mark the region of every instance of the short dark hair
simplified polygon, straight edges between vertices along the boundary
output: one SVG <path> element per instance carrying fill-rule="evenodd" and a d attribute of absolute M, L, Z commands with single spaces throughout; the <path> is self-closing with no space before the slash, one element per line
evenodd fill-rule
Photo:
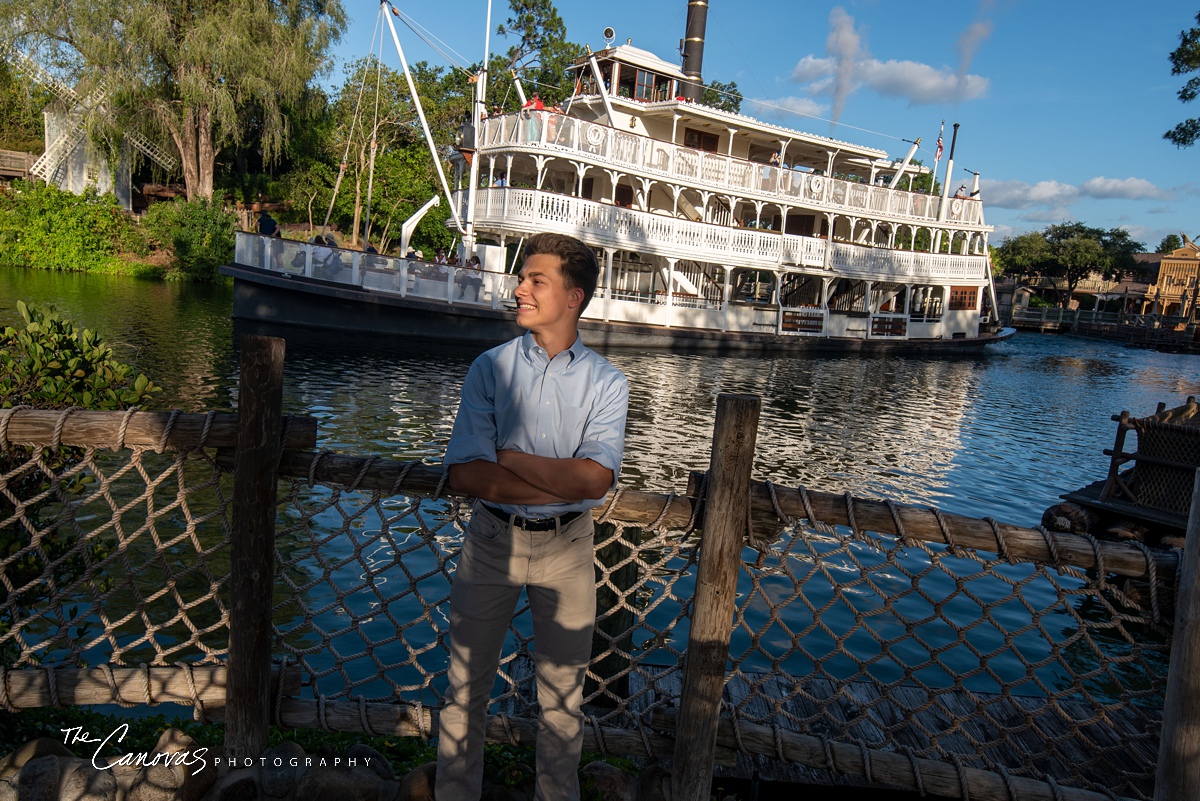
<path fill-rule="evenodd" d="M 541 233 L 535 235 L 526 242 L 525 249 L 526 257 L 543 254 L 557 256 L 560 260 L 560 270 L 567 289 L 580 288 L 584 294 L 584 299 L 580 309 L 580 314 L 586 309 L 596 290 L 599 274 L 599 265 L 593 251 L 580 240 L 566 235 L 554 233 Z"/>

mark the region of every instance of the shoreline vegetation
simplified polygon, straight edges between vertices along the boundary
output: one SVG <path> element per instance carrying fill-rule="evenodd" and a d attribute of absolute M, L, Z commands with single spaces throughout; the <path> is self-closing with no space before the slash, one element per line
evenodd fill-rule
<path fill-rule="evenodd" d="M 140 218 L 122 211 L 113 195 L 87 191 L 80 196 L 43 183 L 17 180 L 7 187 L 0 187 L 0 266 L 118 275 L 147 279 L 217 282 L 224 280 L 216 270 L 233 259 L 236 215 L 217 202 L 176 200 L 153 204 Z"/>

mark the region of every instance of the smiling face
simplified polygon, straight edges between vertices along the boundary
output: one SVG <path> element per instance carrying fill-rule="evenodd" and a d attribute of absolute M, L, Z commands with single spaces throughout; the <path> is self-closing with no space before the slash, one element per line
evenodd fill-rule
<path fill-rule="evenodd" d="M 519 274 L 520 281 L 514 293 L 517 303 L 517 323 L 534 333 L 535 337 L 541 334 L 566 334 L 575 330 L 584 294 L 581 288 L 567 288 L 562 274 L 560 257 L 552 254 L 533 254 L 526 259 Z"/>

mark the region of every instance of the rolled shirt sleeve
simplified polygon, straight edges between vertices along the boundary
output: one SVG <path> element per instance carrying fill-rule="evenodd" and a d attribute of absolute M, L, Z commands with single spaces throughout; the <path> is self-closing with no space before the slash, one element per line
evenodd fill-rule
<path fill-rule="evenodd" d="M 444 467 L 480 460 L 496 463 L 496 420 L 494 399 L 495 391 L 495 377 L 491 362 L 486 359 L 477 359 L 472 365 L 463 384 L 460 406 L 443 461 Z"/>
<path fill-rule="evenodd" d="M 623 456 L 629 392 L 628 383 L 624 375 L 614 369 L 612 377 L 606 386 L 593 414 L 587 420 L 581 442 L 574 454 L 575 458 L 588 458 L 613 472 L 613 486 L 615 487 Z"/>

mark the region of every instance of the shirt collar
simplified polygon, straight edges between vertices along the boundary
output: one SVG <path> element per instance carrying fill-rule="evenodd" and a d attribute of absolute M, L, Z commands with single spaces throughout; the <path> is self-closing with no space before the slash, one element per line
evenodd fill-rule
<path fill-rule="evenodd" d="M 526 331 L 522 337 L 521 349 L 525 356 L 532 364 L 535 360 L 535 353 L 539 359 L 545 359 L 545 352 L 536 342 L 531 331 Z M 575 341 L 565 352 L 569 353 L 572 364 L 586 353 L 587 348 L 583 344 L 581 338 L 577 333 Z"/>

